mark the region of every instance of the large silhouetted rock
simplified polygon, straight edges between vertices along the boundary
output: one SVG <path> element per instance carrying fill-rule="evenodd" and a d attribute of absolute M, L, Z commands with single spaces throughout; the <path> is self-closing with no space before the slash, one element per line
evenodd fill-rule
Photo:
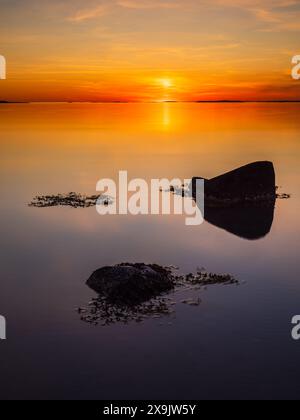
<path fill-rule="evenodd" d="M 233 205 L 242 202 L 246 204 L 255 202 L 272 200 L 276 198 L 276 194 L 275 173 L 273 164 L 270 162 L 264 161 L 262 162 L 255 162 L 208 180 L 205 179 L 205 199 L 208 204 L 220 206 Z M 204 179 L 202 178 L 193 178 L 193 194 L 195 194 L 196 182 L 197 179 Z"/>

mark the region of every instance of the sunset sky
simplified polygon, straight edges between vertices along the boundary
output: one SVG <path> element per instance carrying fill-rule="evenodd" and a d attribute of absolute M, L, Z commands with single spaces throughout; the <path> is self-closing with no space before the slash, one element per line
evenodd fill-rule
<path fill-rule="evenodd" d="M 7 59 L 7 81 L 0 81 L 0 100 L 51 101 L 119 101 L 213 100 L 263 100 L 300 99 L 300 82 L 291 78 L 292 56 L 300 53 L 300 0 L 0 0 L 0 53 Z"/>

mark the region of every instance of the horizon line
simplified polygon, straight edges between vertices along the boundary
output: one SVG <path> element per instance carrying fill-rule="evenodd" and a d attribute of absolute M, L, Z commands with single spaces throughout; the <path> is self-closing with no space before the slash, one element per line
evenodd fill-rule
<path fill-rule="evenodd" d="M 66 100 L 58 101 L 35 100 L 27 101 L 16 101 L 0 100 L 0 104 L 52 104 L 78 104 L 82 103 L 89 104 L 153 104 L 176 103 L 300 103 L 300 99 L 291 100 L 287 99 L 269 100 L 264 100 L 176 100 L 154 101 L 128 101 L 124 100 L 98 101 L 85 100 L 77 101 L 70 101 Z"/>

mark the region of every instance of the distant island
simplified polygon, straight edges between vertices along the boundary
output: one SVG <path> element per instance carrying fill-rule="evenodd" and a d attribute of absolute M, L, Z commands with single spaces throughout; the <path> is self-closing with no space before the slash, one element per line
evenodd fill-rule
<path fill-rule="evenodd" d="M 0 100 L 0 104 L 25 104 L 30 102 L 13 101 L 6 101 Z"/>
<path fill-rule="evenodd" d="M 191 102 L 198 103 L 298 103 L 300 102 L 300 98 L 299 100 L 201 100 L 193 101 Z"/>

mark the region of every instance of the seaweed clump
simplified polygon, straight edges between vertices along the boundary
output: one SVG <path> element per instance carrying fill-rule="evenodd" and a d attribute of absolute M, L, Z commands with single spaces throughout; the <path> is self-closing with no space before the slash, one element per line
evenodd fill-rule
<path fill-rule="evenodd" d="M 89 196 L 75 193 L 76 192 L 71 192 L 67 194 L 47 195 L 36 196 L 29 205 L 31 207 L 43 208 L 52 207 L 63 206 L 75 208 L 86 208 L 95 206 L 98 204 L 106 206 L 113 204 L 113 200 L 111 197 L 104 195 L 93 195 Z"/>

